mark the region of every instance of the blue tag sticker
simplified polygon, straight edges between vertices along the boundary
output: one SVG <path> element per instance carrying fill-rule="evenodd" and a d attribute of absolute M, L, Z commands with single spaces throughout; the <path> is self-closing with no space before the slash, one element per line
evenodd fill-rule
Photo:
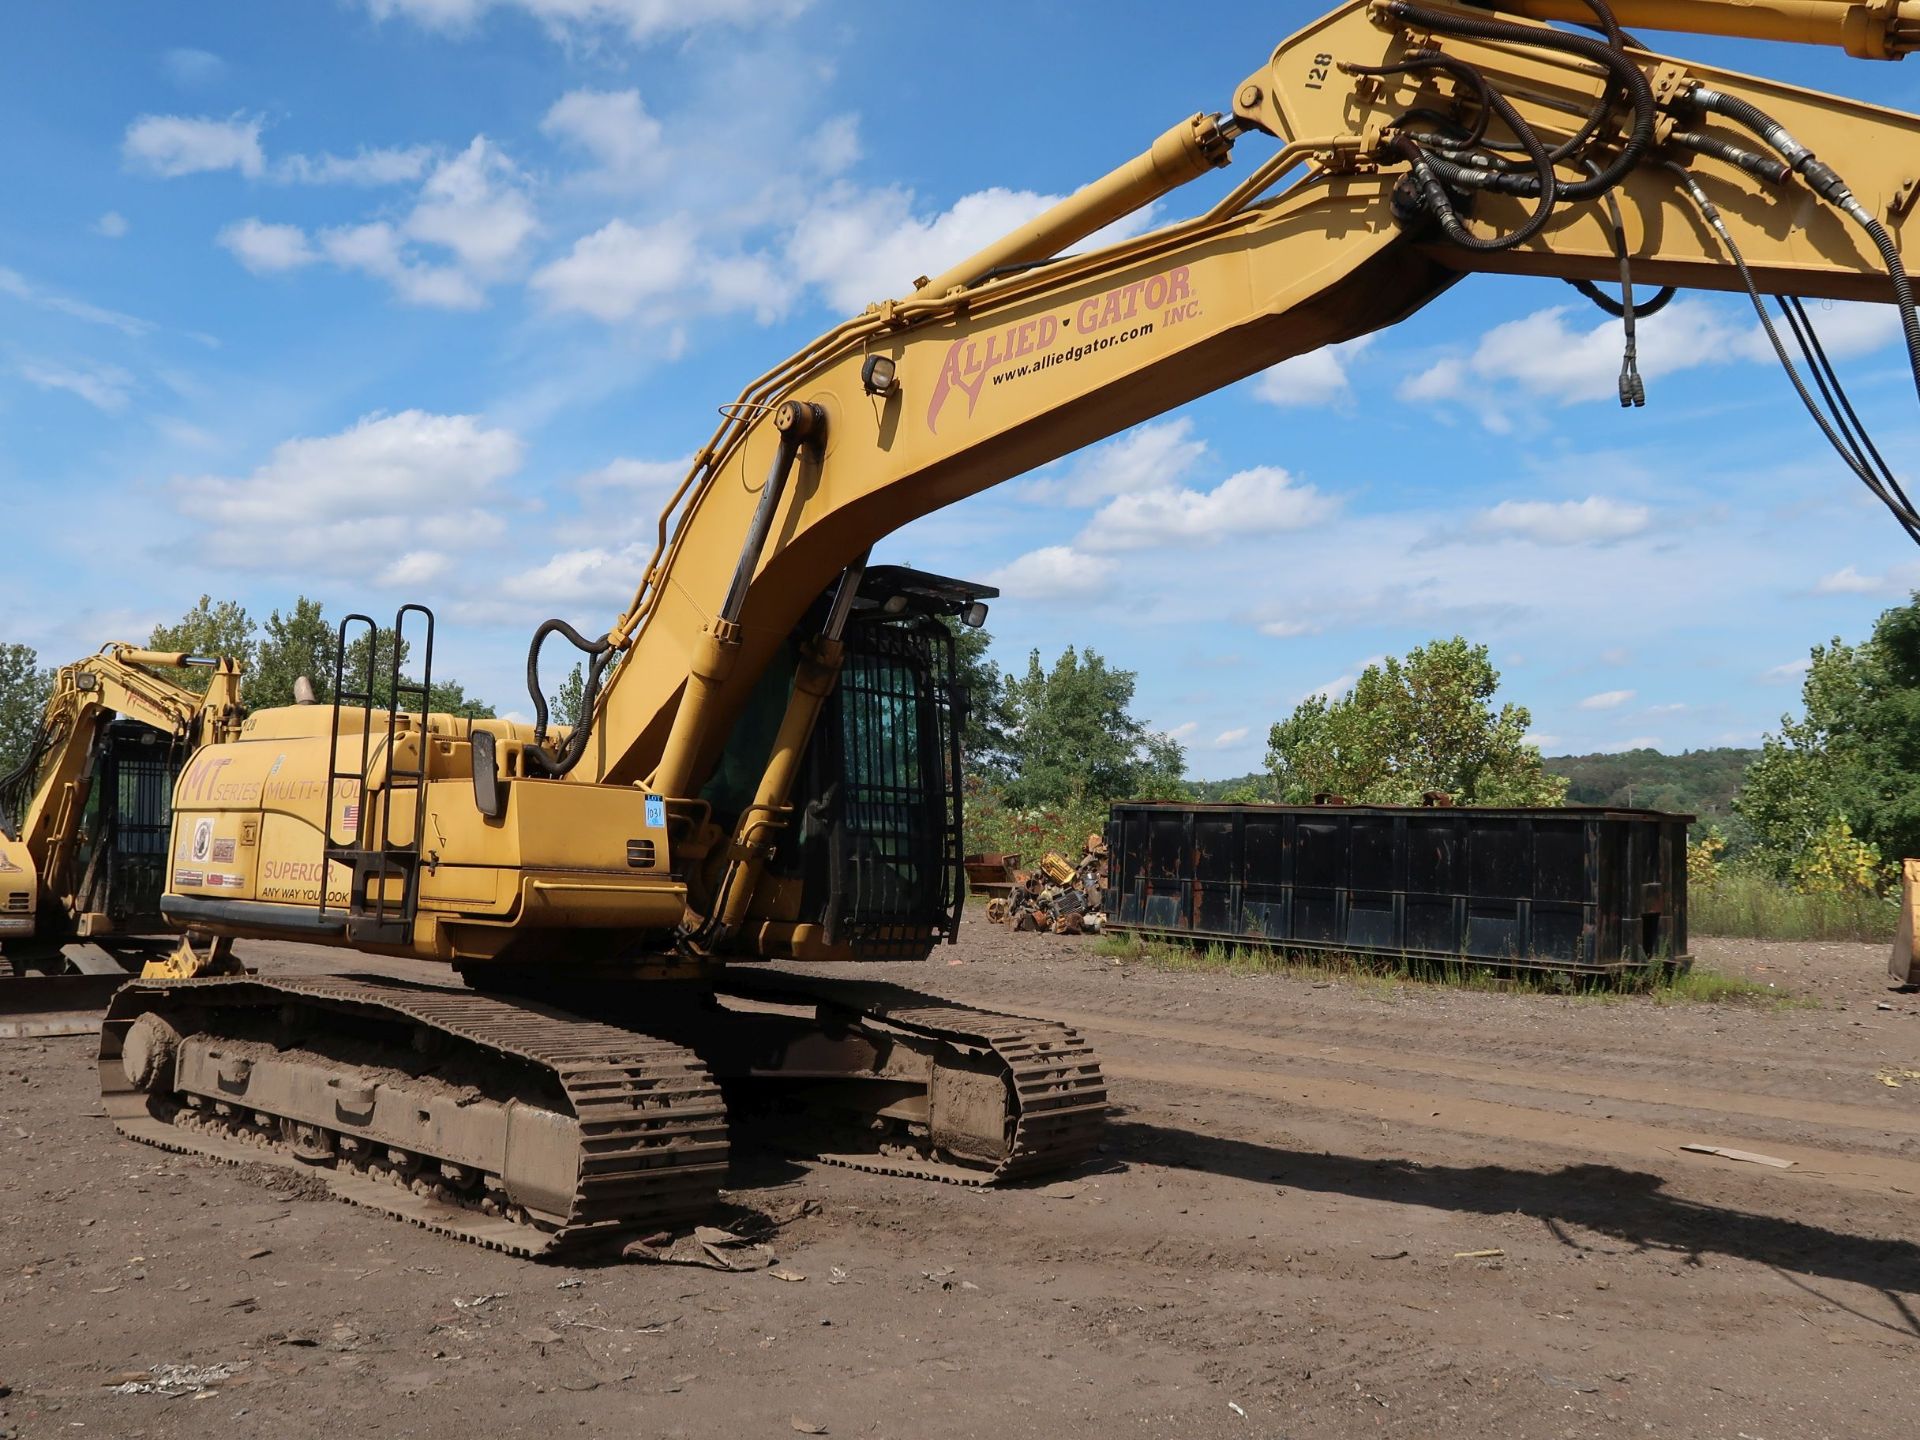
<path fill-rule="evenodd" d="M 659 796 L 646 796 L 645 809 L 645 822 L 649 828 L 663 828 L 665 824 L 665 812 L 664 799 Z"/>

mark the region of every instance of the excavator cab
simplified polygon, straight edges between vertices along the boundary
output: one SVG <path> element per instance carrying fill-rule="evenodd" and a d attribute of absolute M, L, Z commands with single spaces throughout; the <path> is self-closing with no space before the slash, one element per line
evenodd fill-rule
<path fill-rule="evenodd" d="M 802 911 L 807 922 L 821 925 L 828 946 L 849 945 L 865 959 L 922 959 L 935 943 L 956 939 L 961 897 L 962 760 L 960 744 L 968 701 L 958 678 L 952 620 L 979 625 L 995 589 L 890 565 L 866 570 L 845 632 L 846 650 L 840 678 L 811 740 L 796 801 L 798 836 L 784 856 L 803 880 Z"/>

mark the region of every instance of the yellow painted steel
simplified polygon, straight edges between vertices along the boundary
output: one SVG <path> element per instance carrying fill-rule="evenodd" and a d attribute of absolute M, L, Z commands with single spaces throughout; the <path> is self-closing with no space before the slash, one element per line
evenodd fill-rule
<path fill-rule="evenodd" d="M 1610 0 L 1610 9 L 1623 27 L 1839 47 L 1859 59 L 1901 59 L 1920 43 L 1920 5 L 1911 0 L 1879 0 L 1875 3 L 1855 3 L 1851 0 Z M 1591 23 L 1595 12 L 1579 0 L 1494 0 L 1493 9 L 1534 19 Z"/>
<path fill-rule="evenodd" d="M 399 745 L 428 748 L 422 906 L 409 949 L 438 959 L 608 963 L 712 929 L 732 934 L 735 954 L 841 958 L 793 909 L 793 885 L 757 882 L 831 676 L 804 666 L 751 805 L 728 837 L 699 797 L 750 694 L 813 603 L 856 556 L 912 520 L 1289 358 L 1397 323 L 1471 271 L 1508 271 L 1596 281 L 1617 276 L 1613 239 L 1601 202 L 1564 203 L 1541 232 L 1514 250 L 1481 253 L 1405 231 L 1394 217 L 1393 192 L 1407 168 L 1390 147 L 1397 118 L 1413 107 L 1468 112 L 1474 100 L 1441 71 L 1373 79 L 1342 68 L 1386 65 L 1433 46 L 1480 69 L 1551 146 L 1574 133 L 1604 88 L 1600 69 L 1582 55 L 1411 30 L 1370 0 L 1352 0 L 1283 41 L 1234 93 L 1230 119 L 1195 116 L 1041 217 L 898 298 L 879 300 L 751 383 L 732 405 L 661 516 L 655 553 L 608 636 L 623 653 L 598 699 L 583 760 L 564 780 L 524 779 L 518 764 L 531 733 L 511 723 L 401 717 Z M 1900 241 L 1920 172 L 1920 118 L 1648 52 L 1630 51 L 1664 109 L 1656 140 L 1683 124 L 1756 146 L 1727 123 L 1682 113 L 1681 99 L 1695 82 L 1750 100 L 1840 167 L 1863 205 Z M 259 783 L 318 783 L 314 797 L 276 809 L 259 795 L 195 796 L 183 778 L 174 851 L 206 820 L 213 840 L 240 836 L 249 805 L 258 823 L 259 866 L 234 889 L 242 902 L 267 901 L 267 865 L 309 866 L 313 903 L 345 882 L 320 872 L 328 756 L 324 712 L 255 714 L 239 740 L 207 748 L 199 760 Z M 1735 233 L 1761 288 L 1815 297 L 1886 300 L 1892 292 L 1879 258 L 1862 235 L 1797 179 L 1769 186 L 1727 161 L 1688 152 L 1680 157 Z M 1617 188 L 1637 282 L 1728 289 L 1739 284 L 1724 252 L 1662 167 L 1642 165 Z M 1627 25 L 1674 22 L 1699 31 L 1851 43 L 1871 17 L 1897 52 L 1906 6 L 1698 3 L 1618 6 Z M 1060 252 L 1255 143 L 1264 148 L 1243 182 L 1202 213 L 1083 255 Z M 780 445 L 775 418 L 817 406 L 825 434 L 800 447 L 759 548 L 746 544 Z M 481 816 L 471 792 L 472 733 L 496 736 L 505 814 Z M 1483 233 L 1515 228 L 1532 202 L 1487 193 L 1468 222 Z M 273 916 L 241 906 L 216 932 L 276 934 Z M 376 805 L 387 768 L 382 739 L 358 794 Z M 861 371 L 873 356 L 894 362 L 894 383 L 870 394 Z M 730 582 L 743 561 L 750 579 L 736 614 L 724 609 Z M 1514 0 L 1528 15 L 1575 13 L 1551 0 Z M 1435 2 L 1425 8 L 1484 20 L 1488 9 Z"/>

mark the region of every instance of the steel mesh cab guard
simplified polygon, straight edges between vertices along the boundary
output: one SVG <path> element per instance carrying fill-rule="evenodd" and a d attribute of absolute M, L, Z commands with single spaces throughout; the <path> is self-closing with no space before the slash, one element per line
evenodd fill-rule
<path fill-rule="evenodd" d="M 1401 958 L 1612 974 L 1654 961 L 1687 962 L 1686 814 L 1578 807 L 1513 809 L 1128 803 L 1112 807 L 1108 828 L 1112 930 Z"/>
<path fill-rule="evenodd" d="M 934 943 L 956 935 L 960 898 L 957 876 L 961 855 L 960 727 L 953 637 L 940 622 L 921 616 L 908 622 L 861 618 L 849 627 L 844 667 L 808 755 L 814 800 L 808 808 L 807 829 L 825 840 L 825 891 L 820 919 L 830 944 L 849 943 L 870 958 L 921 958 Z"/>

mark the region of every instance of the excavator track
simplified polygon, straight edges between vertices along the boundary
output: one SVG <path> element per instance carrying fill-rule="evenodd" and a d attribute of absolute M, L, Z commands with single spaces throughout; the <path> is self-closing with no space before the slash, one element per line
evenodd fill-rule
<path fill-rule="evenodd" d="M 718 1089 L 697 1057 L 677 1044 L 573 1016 L 546 1005 L 359 975 L 268 981 L 246 976 L 129 984 L 115 996 L 103 1025 L 100 1070 L 104 1106 L 123 1134 L 160 1148 L 238 1163 L 263 1162 L 315 1175 L 343 1199 L 485 1247 L 532 1258 L 690 1222 L 710 1210 L 727 1168 L 726 1114 Z M 287 1042 L 319 1028 L 330 1038 L 407 1033 L 412 1041 L 360 1065 L 334 1063 Z M 257 1096 L 282 1078 L 293 1093 L 314 1080 L 337 1108 L 329 1123 L 298 1103 L 277 1112 Z M 498 1114 L 502 1142 L 498 1166 L 474 1160 L 479 1144 L 429 1143 Z M 153 1034 L 178 1020 L 188 1027 L 149 1089 L 127 1073 L 149 1063 Z M 498 1078 L 500 1093 L 538 1091 L 541 1104 L 483 1102 L 469 1082 L 475 1074 Z M 454 1056 L 463 1084 L 441 1081 L 424 1053 Z M 181 1075 L 191 1069 L 218 1081 L 183 1090 Z M 510 1141 L 525 1136 L 517 1159 Z"/>
<path fill-rule="evenodd" d="M 994 1162 L 975 1163 L 901 1152 L 815 1152 L 812 1159 L 869 1172 L 980 1186 L 1019 1181 L 1082 1164 L 1096 1152 L 1106 1124 L 1107 1091 L 1097 1054 L 1077 1032 L 1065 1025 L 965 1006 L 883 982 L 818 979 L 785 971 L 729 970 L 718 987 L 721 994 L 765 1002 L 809 1005 L 852 1024 L 914 1037 L 994 1057 L 1006 1082 L 1006 1152 Z"/>

